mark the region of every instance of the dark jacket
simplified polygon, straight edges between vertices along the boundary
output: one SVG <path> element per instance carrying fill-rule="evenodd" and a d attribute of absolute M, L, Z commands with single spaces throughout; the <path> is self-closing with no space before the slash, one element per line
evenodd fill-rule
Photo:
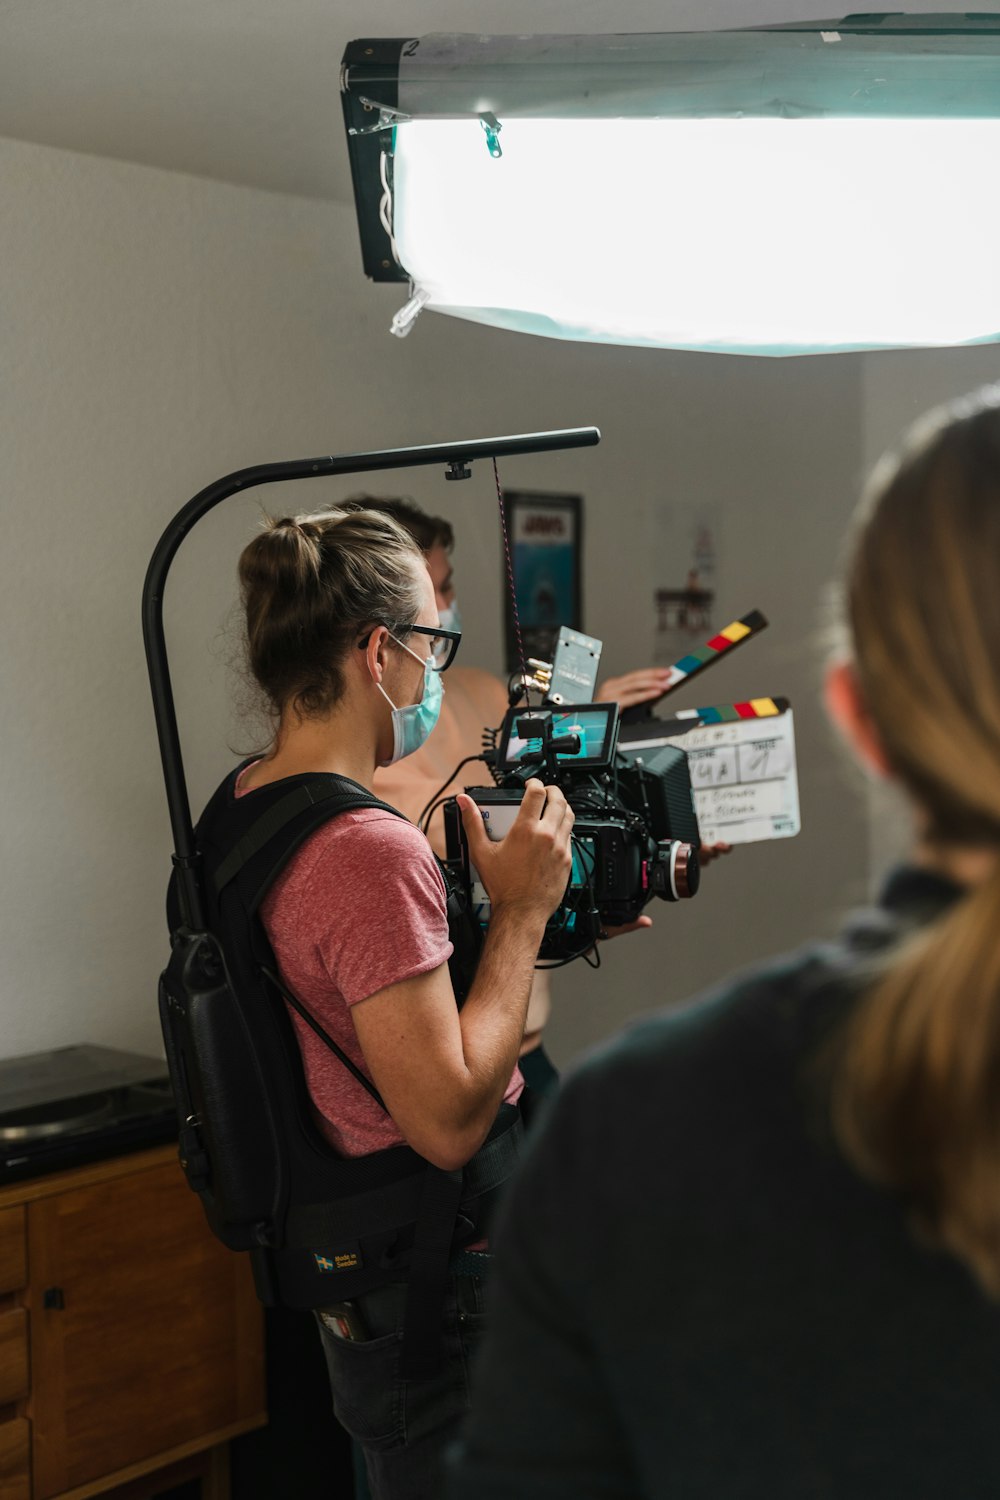
<path fill-rule="evenodd" d="M 956 888 L 928 874 L 902 870 L 891 879 L 880 905 L 853 918 L 838 942 L 815 946 L 739 978 L 699 1004 L 640 1023 L 593 1057 L 572 1077 L 527 1156 L 500 1229 L 487 1335 L 463 1447 L 457 1456 L 448 1500 L 668 1500 L 973 1500 L 1000 1497 L 1000 1314 L 957 1260 L 919 1244 L 897 1199 L 861 1180 L 837 1154 L 825 1119 L 822 1057 L 862 986 L 867 964 L 909 926 L 930 920 L 956 898 Z"/>

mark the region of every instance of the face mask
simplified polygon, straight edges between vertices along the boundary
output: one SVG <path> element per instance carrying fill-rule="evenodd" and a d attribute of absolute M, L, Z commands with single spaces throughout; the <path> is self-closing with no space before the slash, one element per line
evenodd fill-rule
<path fill-rule="evenodd" d="M 394 741 L 392 758 L 380 764 L 388 767 L 420 748 L 425 742 L 437 723 L 444 691 L 440 673 L 433 670 L 433 657 L 428 657 L 424 663 L 424 684 L 422 696 L 418 703 L 400 708 L 396 707 L 380 684 L 376 684 L 391 707 Z M 423 660 L 405 644 L 391 637 L 399 645 L 418 661 Z"/>
<path fill-rule="evenodd" d="M 462 628 L 461 617 L 456 601 L 439 612 L 439 621 L 442 629 L 461 632 Z"/>

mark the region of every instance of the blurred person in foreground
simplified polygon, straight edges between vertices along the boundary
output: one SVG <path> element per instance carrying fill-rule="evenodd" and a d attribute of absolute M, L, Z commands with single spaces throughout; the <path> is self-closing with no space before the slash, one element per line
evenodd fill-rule
<path fill-rule="evenodd" d="M 455 1457 L 448 1500 L 727 1500 L 877 1500 L 1000 1496 L 1000 700 L 1000 385 L 930 415 L 876 471 L 853 528 L 844 583 L 845 642 L 826 679 L 827 705 L 860 761 L 905 789 L 913 816 L 912 856 L 888 878 L 878 904 L 851 917 L 836 941 L 813 945 L 727 982 L 698 1005 L 643 1021 L 589 1059 L 565 1084 L 518 1176 L 497 1236 L 488 1336 L 477 1368 L 471 1415 Z"/>
<path fill-rule="evenodd" d="M 507 688 L 484 669 L 462 665 L 451 669 L 438 722 L 426 744 L 404 762 L 377 771 L 374 783 L 376 793 L 416 822 L 435 796 L 460 792 L 465 785 L 489 781 L 486 768 L 474 763 L 454 774 L 461 760 L 481 753 L 484 727 L 495 728 L 501 724 L 509 706 Z M 413 501 L 405 498 L 363 496 L 347 502 L 390 516 L 409 533 L 424 555 L 434 588 L 442 627 L 461 630 L 452 554 L 455 543 L 454 529 L 446 519 L 426 513 Z M 559 1076 L 543 1045 L 543 1033 L 551 1015 L 551 982 L 544 968 L 535 972 L 519 1064 L 524 1081 L 539 1094 L 551 1094 L 557 1086 Z M 633 670 L 621 676 L 605 678 L 596 689 L 595 702 L 617 702 L 621 710 L 658 699 L 664 692 L 671 678 L 669 669 L 652 667 Z M 430 844 L 440 857 L 446 856 L 443 815 L 439 807 L 427 827 Z M 727 844 L 701 848 L 699 858 L 702 866 L 717 855 L 730 851 Z M 651 925 L 647 918 L 639 926 Z"/>

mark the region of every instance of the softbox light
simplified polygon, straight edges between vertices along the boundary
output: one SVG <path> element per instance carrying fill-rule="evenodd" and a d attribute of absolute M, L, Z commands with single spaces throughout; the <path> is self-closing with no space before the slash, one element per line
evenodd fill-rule
<path fill-rule="evenodd" d="M 761 354 L 983 342 L 1000 339 L 1000 200 L 993 187 L 1000 150 L 1000 17 L 891 15 L 730 32 L 588 37 L 436 36 L 351 43 L 343 60 L 342 89 L 365 269 L 370 278 L 409 284 L 393 330 L 404 334 L 422 307 L 506 328 L 566 339 Z"/>

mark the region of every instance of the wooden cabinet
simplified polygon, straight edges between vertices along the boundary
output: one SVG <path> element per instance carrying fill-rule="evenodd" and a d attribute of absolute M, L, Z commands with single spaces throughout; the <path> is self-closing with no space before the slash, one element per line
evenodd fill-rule
<path fill-rule="evenodd" d="M 172 1146 L 33 1180 L 0 1192 L 0 1500 L 79 1500 L 103 1494 L 226 1444 L 231 1437 L 266 1422 L 262 1309 L 256 1301 L 247 1258 L 227 1251 L 210 1235 L 198 1201 L 185 1183 Z M 215 1472 L 225 1469 L 216 1452 Z"/>
<path fill-rule="evenodd" d="M 26 1224 L 25 1209 L 21 1206 L 14 1206 L 0 1210 L 0 1295 L 22 1287 L 26 1280 Z"/>
<path fill-rule="evenodd" d="M 24 1418 L 14 1417 L 0 1424 L 0 1500 L 30 1500 L 30 1448 L 29 1424 Z"/>
<path fill-rule="evenodd" d="M 0 1404 L 5 1404 L 27 1395 L 29 1382 L 28 1335 L 27 1313 L 21 1307 L 11 1307 L 0 1313 Z"/>

